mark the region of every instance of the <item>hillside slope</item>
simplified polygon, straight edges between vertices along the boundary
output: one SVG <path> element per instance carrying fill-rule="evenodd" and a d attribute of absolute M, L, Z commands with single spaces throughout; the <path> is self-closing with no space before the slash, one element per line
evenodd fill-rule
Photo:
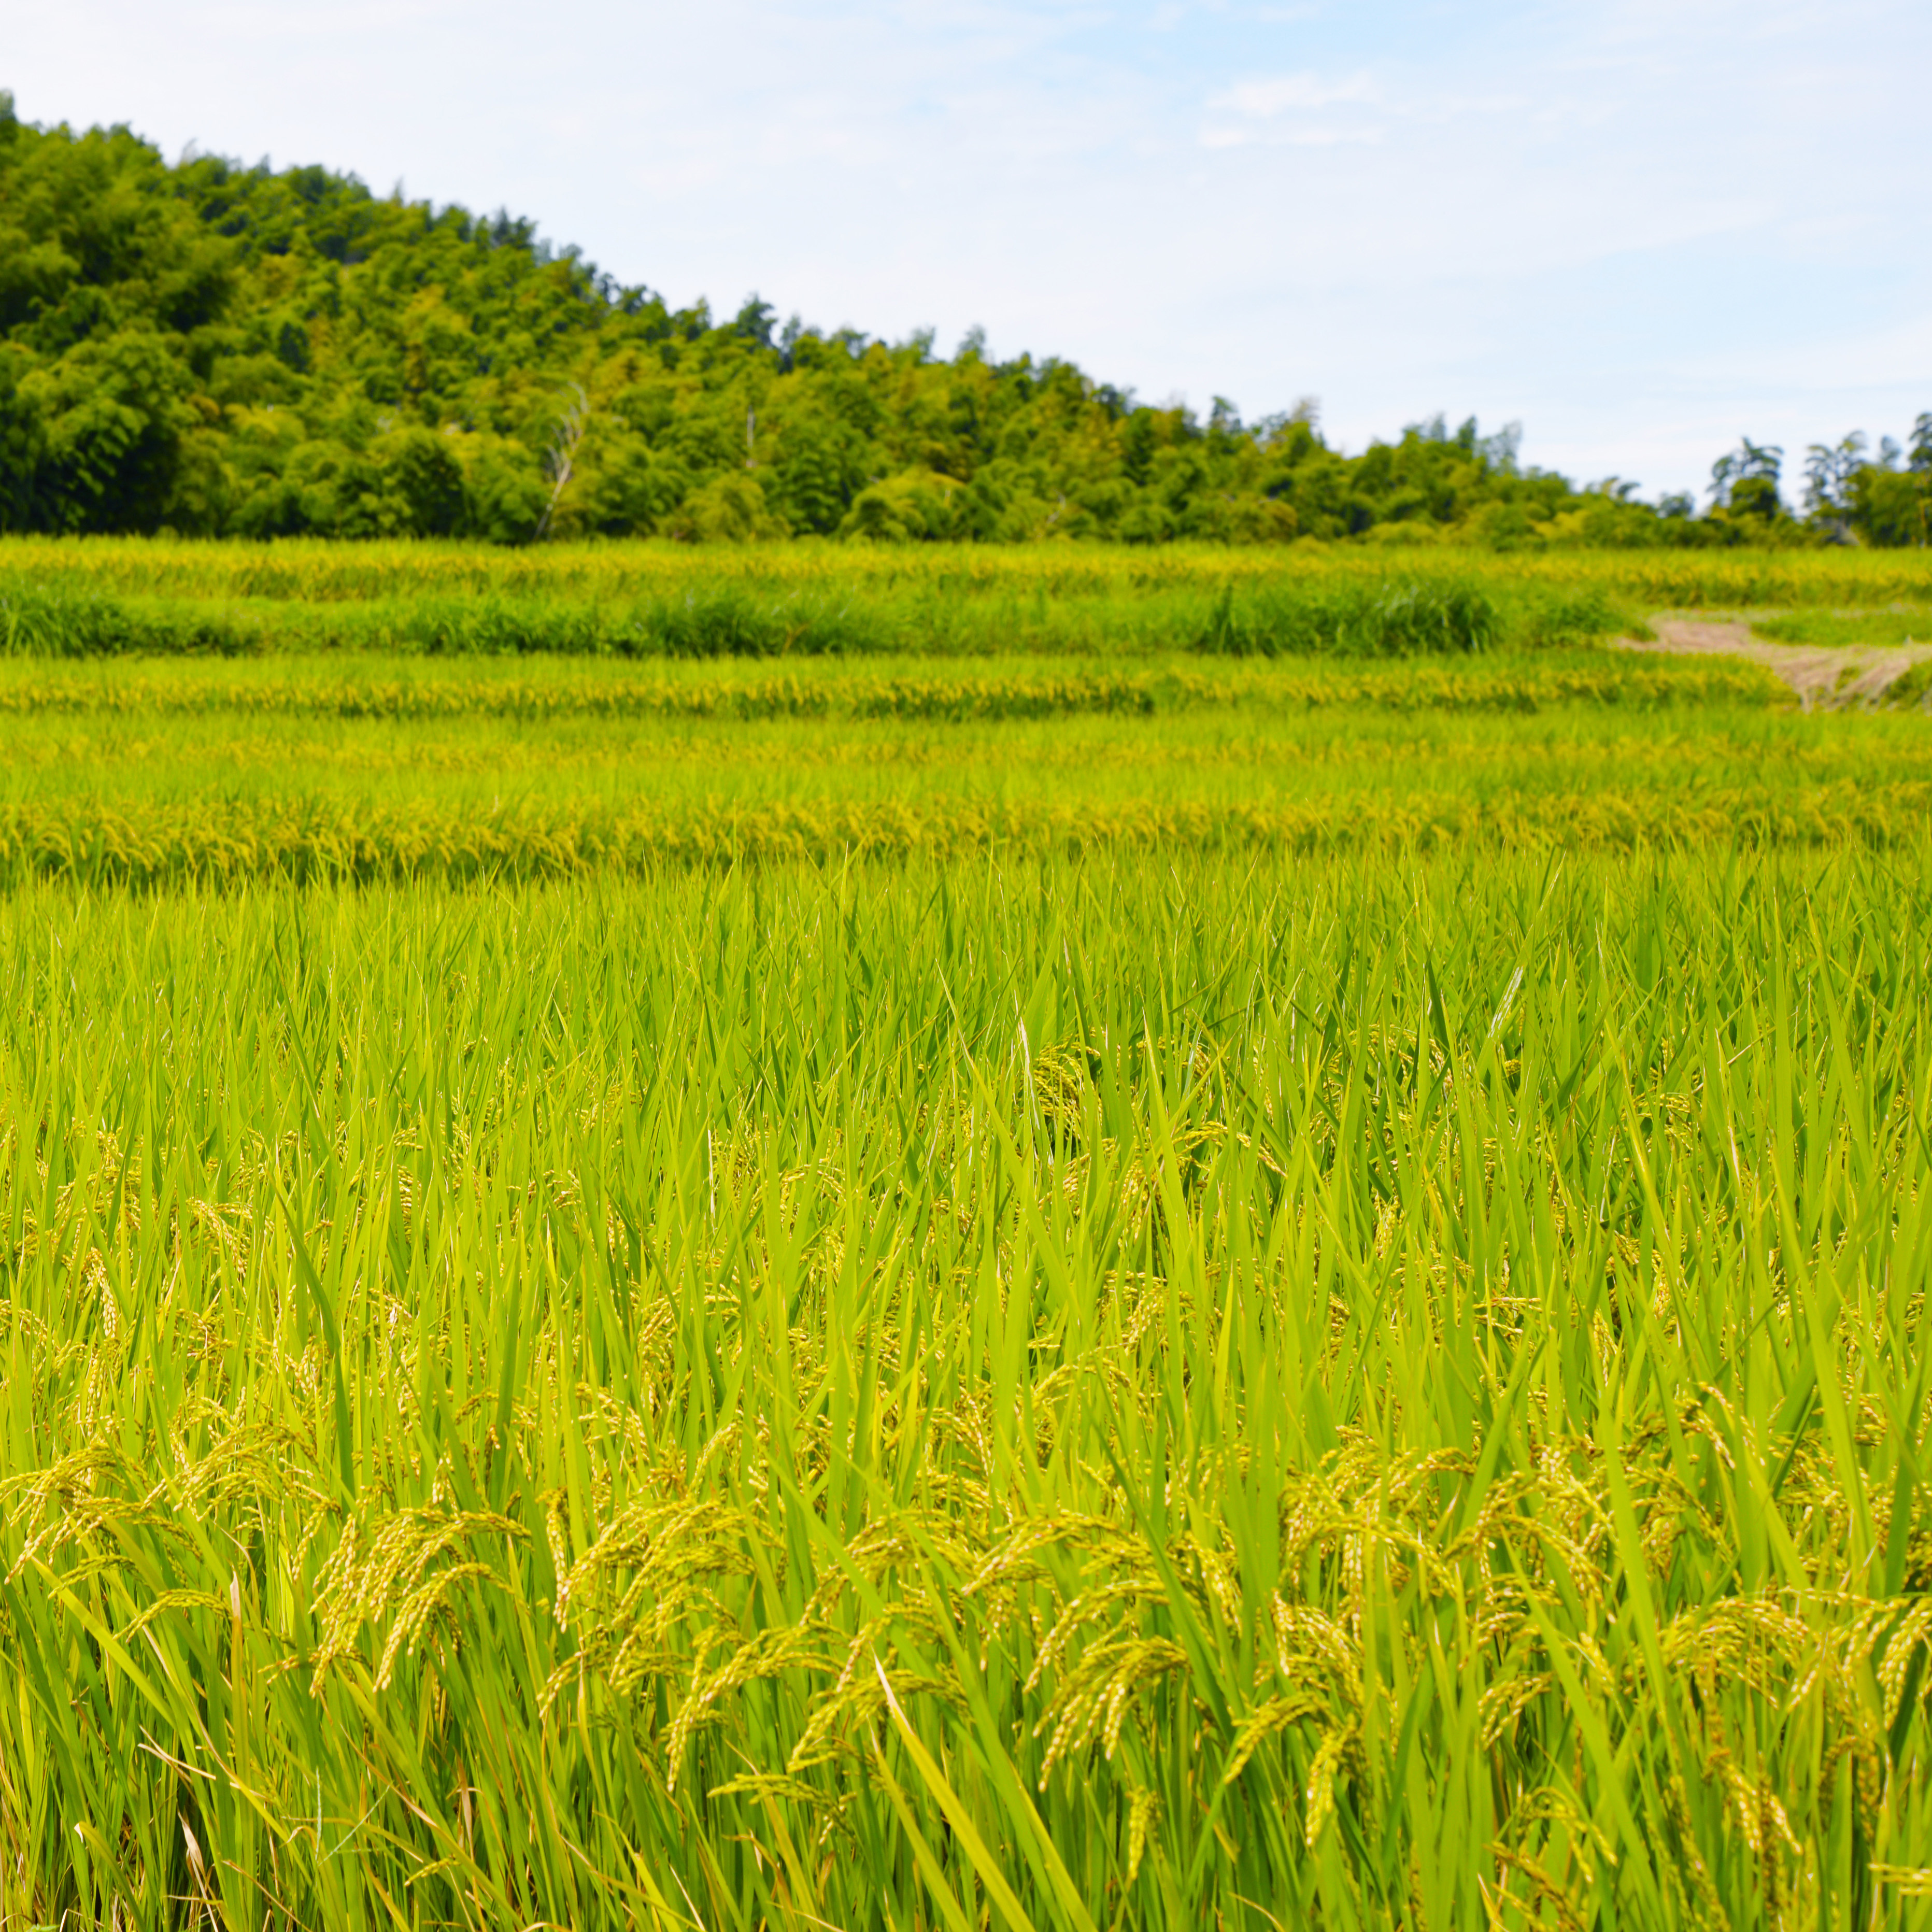
<path fill-rule="evenodd" d="M 755 298 L 727 321 L 610 280 L 572 250 L 553 251 L 528 222 L 376 196 L 353 176 L 190 156 L 175 164 L 124 128 L 81 132 L 24 124 L 0 93 L 0 530 L 460 536 L 514 542 L 545 534 L 1027 539 L 1068 533 L 1143 542 L 1182 537 L 1244 542 L 1453 528 L 1490 542 L 1707 541 L 1764 533 L 1763 520 L 1672 518 L 1516 466 L 1514 438 L 1424 424 L 1351 459 L 1326 446 L 1310 410 L 1246 426 L 1218 401 L 1204 424 L 1183 407 L 1149 408 L 1063 361 L 992 360 L 974 337 L 946 361 L 922 337 L 898 345 L 785 324 Z"/>

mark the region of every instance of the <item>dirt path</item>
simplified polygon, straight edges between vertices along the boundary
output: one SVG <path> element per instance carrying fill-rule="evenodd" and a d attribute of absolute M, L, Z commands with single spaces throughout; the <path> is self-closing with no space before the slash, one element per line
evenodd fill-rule
<path fill-rule="evenodd" d="M 1685 655 L 1721 655 L 1743 658 L 1770 668 L 1796 692 L 1805 708 L 1876 704 L 1909 668 L 1932 655 L 1932 644 L 1910 644 L 1896 648 L 1782 645 L 1756 638 L 1744 620 L 1714 621 L 1659 616 L 1651 621 L 1657 638 L 1649 643 L 1626 638 L 1616 640 L 1619 648 Z"/>

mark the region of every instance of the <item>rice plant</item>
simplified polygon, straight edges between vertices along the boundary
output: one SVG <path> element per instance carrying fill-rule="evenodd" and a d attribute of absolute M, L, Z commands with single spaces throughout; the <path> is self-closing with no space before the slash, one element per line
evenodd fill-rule
<path fill-rule="evenodd" d="M 1932 1927 L 1925 1432 L 1932 752 L 1916 716 L 1800 716 L 1761 670 L 1590 649 L 1632 610 L 1774 597 L 1821 608 L 1924 594 L 1922 560 L 1814 556 L 1256 560 L 1218 552 L 684 556 L 674 550 L 8 544 L 0 556 L 0 1927 L 797 1928 Z"/>
<path fill-rule="evenodd" d="M 52 880 L 95 889 L 394 884 L 411 882 L 451 886 L 653 877 L 668 868 L 836 864 L 848 860 L 946 860 L 977 854 L 999 865 L 1082 854 L 1215 854 L 1234 865 L 1279 855 L 1354 853 L 1377 860 L 1456 851 L 1472 864 L 1508 853 L 1750 852 L 1842 848 L 1919 850 L 1932 819 L 1932 784 L 1916 781 L 1780 790 L 1708 789 L 1693 800 L 1665 789 L 1407 792 L 1389 800 L 1358 794 L 1240 802 L 1218 799 L 953 797 L 922 804 L 910 798 L 820 796 L 708 805 L 696 800 L 610 806 L 597 801 L 497 806 L 319 798 L 0 804 L 0 889 Z"/>
<path fill-rule="evenodd" d="M 1551 552 L 1526 557 L 1432 547 L 1394 553 L 1372 546 L 1244 551 L 1184 544 L 1150 552 L 1080 545 L 692 548 L 670 542 L 542 546 L 527 551 L 435 542 L 196 544 L 9 538 L 0 544 L 0 656 L 236 656 L 360 650 L 430 658 L 586 654 L 675 661 L 1018 654 L 1118 658 L 1171 653 L 1379 657 L 1576 646 L 1630 630 L 1659 609 L 1862 608 L 1932 604 L 1932 566 L 1913 550 Z"/>
<path fill-rule="evenodd" d="M 1214 859 L 684 872 L 490 894 L 326 888 L 145 897 L 22 886 L 0 912 L 0 1917 L 19 1925 L 932 1927 L 1924 1925 L 1932 1916 L 1924 1286 L 1932 1241 L 1924 845 L 1877 852 Z"/>
<path fill-rule="evenodd" d="M 695 548 L 670 542 L 554 544 L 522 549 L 436 541 L 173 542 L 139 538 L 8 538 L 0 544 L 0 578 L 48 596 L 106 596 L 249 606 L 268 603 L 361 603 L 467 598 L 607 604 L 650 598 L 727 600 L 736 593 L 760 598 L 908 605 L 940 614 L 964 607 L 1003 606 L 1010 620 L 1071 599 L 1134 600 L 1187 593 L 1203 616 L 1228 586 L 1241 592 L 1297 586 L 1337 592 L 1390 580 L 1471 584 L 1502 603 L 1602 598 L 1642 608 L 1831 608 L 1932 601 L 1932 566 L 1922 551 L 1864 548 L 1593 550 L 1556 548 L 1507 554 L 1433 544 L 1390 553 L 1374 544 L 1230 549 L 1218 544 L 1168 544 L 1150 549 L 1066 542 L 1016 545 L 815 545 L 810 543 Z"/>
<path fill-rule="evenodd" d="M 1112 669 L 1079 661 L 988 659 L 967 666 L 889 658 L 855 670 L 835 662 L 801 662 L 782 670 L 713 665 L 648 668 L 572 658 L 428 666 L 380 656 L 224 661 L 112 662 L 95 668 L 0 659 L 0 716 L 47 720 L 78 716 L 139 718 L 157 726 L 188 718 L 230 716 L 251 728 L 282 716 L 433 724 L 466 720 L 868 721 L 996 722 L 1106 716 L 1142 717 L 1219 710 L 1257 716 L 1307 710 L 1533 714 L 1569 706 L 1611 706 L 1619 711 L 1789 704 L 1787 689 L 1760 667 L 1738 662 L 1576 656 L 1493 658 L 1448 666 L 1411 661 L 1368 668 L 1304 663 L 1221 672 L 1171 662 Z"/>

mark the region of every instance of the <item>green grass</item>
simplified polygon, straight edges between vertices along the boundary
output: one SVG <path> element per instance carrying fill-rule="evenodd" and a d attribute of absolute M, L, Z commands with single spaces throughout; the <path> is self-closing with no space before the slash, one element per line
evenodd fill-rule
<path fill-rule="evenodd" d="M 212 600 L 105 590 L 94 585 L 0 580 L 0 651 L 34 657 L 254 656 L 346 650 L 440 657 L 560 655 L 682 659 L 1074 653 L 1130 658 L 1172 650 L 1236 657 L 1461 656 L 1510 640 L 1526 646 L 1582 640 L 1616 630 L 1621 620 L 1606 601 L 1592 595 L 1520 598 L 1507 614 L 1485 589 L 1454 578 L 1406 575 L 1330 584 L 1286 580 L 1177 589 L 1112 590 L 1048 596 L 1043 586 L 962 597 L 944 585 L 883 590 L 838 580 L 710 584 L 682 590 L 624 590 L 602 599 L 457 591 L 368 598 Z"/>
<path fill-rule="evenodd" d="M 698 874 L 571 892 L 16 898 L 0 932 L 5 1462 L 0 1852 L 8 1922 L 281 1924 L 1049 1926 L 1924 1924 L 1929 1553 L 1923 1467 L 1931 1070 L 1924 851 L 1874 858 L 1193 863 Z"/>
<path fill-rule="evenodd" d="M 1922 603 L 1916 606 L 1898 604 L 1876 610 L 1785 612 L 1756 620 L 1752 628 L 1759 634 L 1775 642 L 1841 647 L 1894 647 L 1906 643 L 1932 644 L 1932 607 Z"/>
<path fill-rule="evenodd" d="M 1744 665 L 1576 650 L 1548 650 L 1432 661 L 1204 664 L 1195 656 L 1150 656 L 1130 663 L 1102 666 L 1089 657 L 993 656 L 936 662 L 924 656 L 873 657 L 856 666 L 832 658 L 800 658 L 779 666 L 743 658 L 634 664 L 603 657 L 430 658 L 342 652 L 317 657 L 111 658 L 81 663 L 0 656 L 0 714 L 46 718 L 119 714 L 163 721 L 178 716 L 231 715 L 241 724 L 273 716 L 448 723 L 475 718 L 542 722 L 564 719 L 924 719 L 938 722 L 1036 718 L 1097 712 L 1144 716 L 1236 709 L 1262 716 L 1300 710 L 1534 713 L 1566 705 L 1640 711 L 1701 704 L 1754 705 L 1786 701 L 1783 686 L 1762 670 Z"/>
<path fill-rule="evenodd" d="M 1379 584 L 1391 576 L 1477 584 L 1496 598 L 1595 597 L 1655 609 L 1881 606 L 1895 601 L 1932 602 L 1932 552 L 1862 549 L 1579 551 L 1519 556 L 1444 546 L 1386 555 L 1371 548 L 1304 542 L 1282 549 L 1178 544 L 1148 549 L 1072 543 L 980 546 L 820 544 L 808 540 L 768 546 L 694 548 L 667 542 L 544 544 L 521 549 L 432 542 L 170 542 L 139 538 L 8 538 L 0 542 L 0 577 L 49 591 L 220 603 L 406 602 L 446 596 L 592 604 L 742 591 L 762 598 L 825 595 L 846 602 L 920 602 L 939 611 L 1004 602 L 1010 609 L 1072 598 L 1120 600 L 1296 584 L 1329 590 Z"/>
<path fill-rule="evenodd" d="M 1189 657 L 1109 670 L 1078 660 L 809 662 L 780 670 L 753 664 L 638 667 L 606 660 L 482 660 L 445 666 L 361 658 L 0 663 L 0 880 L 52 874 L 104 885 L 311 879 L 464 880 L 647 872 L 666 862 L 836 858 L 842 851 L 944 857 L 984 849 L 1006 856 L 1119 848 L 1394 850 L 1467 842 L 1484 849 L 1916 843 L 1932 803 L 1932 742 L 1910 717 L 1803 717 L 1762 670 L 1615 652 L 1552 652 L 1367 667 L 1320 661 L 1208 667 Z"/>
<path fill-rule="evenodd" d="M 323 650 L 441 656 L 591 653 L 644 658 L 1067 656 L 1123 658 L 1171 654 L 1378 656 L 1573 646 L 1642 626 L 1658 608 L 1867 606 L 1932 598 L 1932 563 L 1921 553 L 1849 551 L 1583 554 L 1518 559 L 1453 548 L 1393 554 L 1304 544 L 1270 554 L 1182 545 L 1147 554 L 1068 544 L 1018 548 L 880 549 L 805 544 L 698 553 L 672 543 L 543 546 L 520 552 L 434 543 L 203 544 L 10 538 L 0 543 L 0 652 L 44 656 L 300 654 Z"/>

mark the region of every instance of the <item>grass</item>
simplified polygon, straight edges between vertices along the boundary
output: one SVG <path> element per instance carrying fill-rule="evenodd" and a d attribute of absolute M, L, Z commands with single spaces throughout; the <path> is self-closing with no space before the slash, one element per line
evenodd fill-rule
<path fill-rule="evenodd" d="M 1642 569 L 1810 572 L 1802 620 L 1898 596 L 1899 557 L 1460 560 L 1398 580 L 1318 556 L 708 554 L 709 582 L 676 550 L 4 545 L 0 582 L 181 627 L 166 650 L 0 655 L 0 1926 L 931 1931 L 1874 1926 L 1932 1932 L 1932 1504 L 1925 1491 L 1932 1186 L 1932 743 L 1916 713 L 1801 713 L 1761 668 L 1592 649 L 1590 614 L 1695 602 L 1642 590 Z M 542 623 L 695 598 L 845 600 L 871 644 L 773 657 L 615 650 L 383 649 L 374 618 L 476 598 Z M 256 627 L 246 650 L 189 635 L 207 606 Z M 1336 620 L 1311 650 L 1270 650 L 1312 611 Z"/>
<path fill-rule="evenodd" d="M 433 722 L 490 718 L 532 722 L 570 718 L 769 721 L 776 719 L 993 721 L 1113 713 L 1139 716 L 1230 710 L 1258 716 L 1304 710 L 1534 713 L 1569 705 L 1641 711 L 1706 704 L 1752 706 L 1783 700 L 1783 687 L 1762 670 L 1742 664 L 1563 650 L 1435 662 L 1204 665 L 1192 656 L 1153 656 L 1112 667 L 1084 658 L 992 656 L 937 663 L 925 656 L 872 658 L 856 666 L 831 658 L 801 658 L 777 668 L 758 660 L 667 661 L 646 666 L 601 658 L 470 658 L 452 664 L 417 657 L 334 652 L 321 657 L 114 658 L 82 663 L 0 656 L 0 715 L 56 718 L 231 716 L 239 724 L 278 716 Z"/>
<path fill-rule="evenodd" d="M 106 591 L 91 584 L 50 588 L 19 580 L 0 586 L 0 650 L 37 657 L 246 656 L 340 650 L 442 657 L 560 655 L 687 659 L 1057 653 L 1136 656 L 1177 650 L 1212 656 L 1390 657 L 1484 650 L 1510 632 L 1524 644 L 1569 640 L 1616 628 L 1616 616 L 1600 599 L 1532 599 L 1508 621 L 1486 591 L 1464 582 L 1409 578 L 1331 585 L 1283 583 L 1098 595 L 958 597 L 941 586 L 907 595 L 832 581 L 642 591 L 596 602 L 539 594 L 429 592 L 369 599 L 214 601 Z"/>
<path fill-rule="evenodd" d="M 1760 635 L 1778 643 L 1842 647 L 1893 647 L 1913 642 L 1932 644 L 1932 608 L 1922 603 L 1915 607 L 1898 604 L 1877 610 L 1783 612 L 1758 619 L 1752 627 Z"/>
<path fill-rule="evenodd" d="M 1401 556 L 1300 544 L 1272 554 L 1183 545 L 1146 554 L 1064 544 L 1025 548 L 882 550 L 802 544 L 698 554 L 673 544 L 543 546 L 518 553 L 439 544 L 178 544 L 10 538 L 0 544 L 0 652 L 40 656 L 293 654 L 334 650 L 420 656 L 586 654 L 656 658 L 1204 655 L 1381 656 L 1571 646 L 1642 627 L 1658 608 L 1875 606 L 1932 596 L 1932 566 L 1920 552 L 1832 551 L 1582 554 L 1519 559 L 1448 549 Z"/>
<path fill-rule="evenodd" d="M 54 876 L 93 884 L 488 879 L 648 874 L 664 863 L 836 859 L 842 851 L 940 859 L 988 849 L 1009 856 L 1089 850 L 1394 851 L 1464 842 L 1480 850 L 1916 843 L 1932 794 L 1932 753 L 1916 719 L 1888 715 L 1802 717 L 1770 675 L 1750 666 L 1557 650 L 1371 666 L 1324 660 L 1205 666 L 1191 656 L 1111 669 L 1078 659 L 810 661 L 779 670 L 752 662 L 642 667 L 610 660 L 472 660 L 451 664 L 349 658 L 0 662 L 0 880 Z"/>
<path fill-rule="evenodd" d="M 8 1922 L 752 1926 L 1923 1924 L 1927 1886 L 1924 1278 L 1932 1243 L 1924 854 L 1738 861 L 1147 863 L 704 875 L 468 900 L 423 892 L 95 899 L 31 890 L 0 930 L 0 995 L 14 1017 L 4 1089 L 6 1700 L 0 1702 L 0 1845 Z"/>
<path fill-rule="evenodd" d="M 1174 544 L 1148 550 L 1064 543 L 1024 546 L 831 546 L 801 540 L 781 545 L 694 548 L 668 542 L 547 544 L 520 550 L 431 542 L 158 542 L 141 538 L 8 538 L 0 542 L 0 577 L 53 594 L 94 592 L 196 603 L 359 603 L 451 596 L 590 604 L 737 592 L 776 599 L 824 595 L 838 602 L 917 602 L 936 611 L 1002 604 L 1012 611 L 1066 599 L 1132 600 L 1295 584 L 1330 590 L 1379 585 L 1390 577 L 1477 585 L 1493 598 L 1595 598 L 1653 609 L 1880 607 L 1895 601 L 1932 602 L 1932 554 L 1862 549 L 1586 551 L 1514 556 L 1444 547 L 1390 557 L 1363 547 L 1303 542 L 1281 550 Z"/>

